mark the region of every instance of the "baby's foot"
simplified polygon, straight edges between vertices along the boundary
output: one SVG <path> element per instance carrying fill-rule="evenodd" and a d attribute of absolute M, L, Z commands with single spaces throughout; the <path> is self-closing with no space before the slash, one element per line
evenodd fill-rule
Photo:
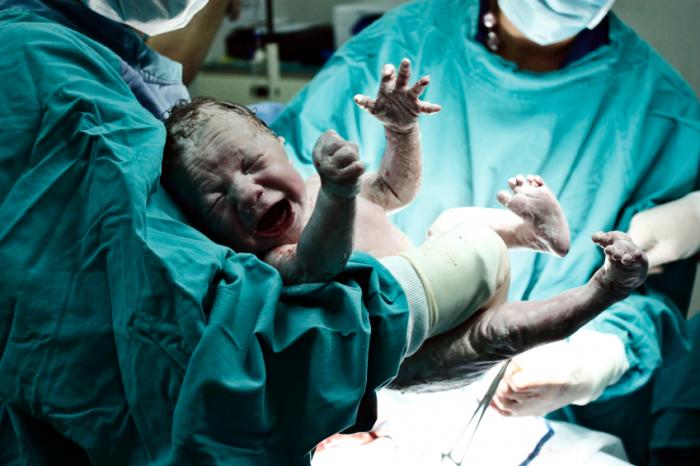
<path fill-rule="evenodd" d="M 515 233 L 522 245 L 540 251 L 547 252 L 561 257 L 568 253 L 570 246 L 570 233 L 568 223 L 560 206 L 554 194 L 549 190 L 540 176 L 534 175 L 519 175 L 508 180 L 513 195 L 504 190 L 497 194 L 497 200 L 523 220 L 523 224 L 517 227 Z"/>
<path fill-rule="evenodd" d="M 647 258 L 642 249 L 633 242 L 627 234 L 620 232 L 615 231 L 606 233 L 599 232 L 592 235 L 592 240 L 604 250 L 606 256 L 604 265 L 595 273 L 594 277 L 603 287 L 620 295 L 620 299 L 627 296 L 630 292 L 642 284 L 646 278 L 648 266 Z"/>

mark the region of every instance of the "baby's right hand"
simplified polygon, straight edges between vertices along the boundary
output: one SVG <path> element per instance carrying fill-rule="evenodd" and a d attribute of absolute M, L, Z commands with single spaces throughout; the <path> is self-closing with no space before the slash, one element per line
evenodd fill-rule
<path fill-rule="evenodd" d="M 345 198 L 354 198 L 359 192 L 361 184 L 360 179 L 366 169 L 360 160 L 357 145 L 344 140 L 332 129 L 322 134 L 317 140 L 313 150 L 313 159 L 314 165 L 320 177 L 322 188 L 329 195 Z"/>

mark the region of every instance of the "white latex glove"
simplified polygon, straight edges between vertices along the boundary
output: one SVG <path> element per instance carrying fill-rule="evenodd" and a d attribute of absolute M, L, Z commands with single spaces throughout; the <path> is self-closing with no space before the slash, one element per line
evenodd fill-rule
<path fill-rule="evenodd" d="M 700 251 L 700 191 L 696 191 L 676 200 L 636 214 L 632 219 L 629 230 L 629 234 L 634 242 L 644 249 L 648 258 L 650 271 L 655 272 L 660 271 L 659 266 L 671 262 L 691 257 Z"/>
<path fill-rule="evenodd" d="M 614 335 L 583 329 L 567 340 L 540 346 L 513 358 L 498 388 L 491 405 L 502 414 L 508 416 L 543 415 L 569 404 L 583 405 L 597 398 L 607 386 L 616 382 L 629 367 L 622 341 Z"/>

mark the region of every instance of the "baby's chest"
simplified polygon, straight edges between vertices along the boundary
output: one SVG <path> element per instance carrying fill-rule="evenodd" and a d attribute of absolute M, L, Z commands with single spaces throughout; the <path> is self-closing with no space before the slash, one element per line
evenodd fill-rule
<path fill-rule="evenodd" d="M 408 237 L 404 234 L 394 225 L 390 221 L 385 211 L 375 204 L 361 197 L 358 197 L 355 225 L 354 250 L 366 252 L 378 258 L 399 254 L 413 247 Z"/>

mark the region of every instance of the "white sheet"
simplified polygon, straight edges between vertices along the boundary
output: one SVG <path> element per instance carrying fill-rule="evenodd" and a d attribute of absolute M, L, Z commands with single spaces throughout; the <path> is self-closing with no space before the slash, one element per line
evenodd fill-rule
<path fill-rule="evenodd" d="M 379 393 L 380 421 L 380 438 L 364 445 L 352 440 L 336 443 L 334 447 L 325 449 L 314 457 L 313 466 L 453 466 L 449 461 L 442 462 L 441 453 L 449 451 L 475 408 L 478 398 L 486 391 L 485 382 L 463 389 L 431 394 L 403 395 L 396 392 L 384 391 Z M 565 423 L 547 421 L 540 417 L 505 418 L 488 408 L 463 464 L 473 466 L 519 466 L 525 464 L 533 466 L 565 465 L 570 466 L 595 466 L 628 464 L 620 441 L 616 437 Z"/>

